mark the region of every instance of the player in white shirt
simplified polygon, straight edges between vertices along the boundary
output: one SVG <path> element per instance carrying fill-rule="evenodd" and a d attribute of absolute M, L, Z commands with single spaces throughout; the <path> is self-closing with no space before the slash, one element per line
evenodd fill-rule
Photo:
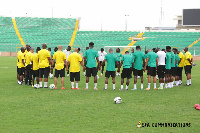
<path fill-rule="evenodd" d="M 108 54 L 103 50 L 105 49 L 101 48 L 101 51 L 98 51 L 99 59 L 101 65 L 104 60 L 105 55 Z M 105 64 L 103 64 L 102 67 L 101 72 L 101 76 L 103 76 L 103 73 Z M 98 67 L 97 65 L 97 73 L 98 71 L 99 65 Z"/>
<path fill-rule="evenodd" d="M 159 80 L 160 86 L 158 89 L 163 89 L 164 83 L 164 76 L 165 66 L 165 62 L 166 54 L 163 50 L 161 51 L 159 47 L 158 49 L 158 53 L 157 51 L 158 59 L 158 67 L 157 68 Z"/>
<path fill-rule="evenodd" d="M 66 55 L 66 61 L 69 62 L 67 60 L 68 56 L 72 53 L 70 52 L 71 50 L 71 46 L 68 46 L 67 49 L 63 50 L 63 51 Z M 69 70 L 70 64 L 68 67 L 67 76 L 69 76 Z"/>

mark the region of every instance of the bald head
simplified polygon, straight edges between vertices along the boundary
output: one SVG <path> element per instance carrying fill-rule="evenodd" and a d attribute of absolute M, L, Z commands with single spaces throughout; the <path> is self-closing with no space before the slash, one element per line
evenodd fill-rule
<path fill-rule="evenodd" d="M 32 46 L 30 49 L 31 54 L 32 53 L 34 52 L 34 48 Z"/>
<path fill-rule="evenodd" d="M 46 43 L 43 43 L 42 46 L 43 49 L 46 49 L 47 47 Z"/>
<path fill-rule="evenodd" d="M 62 45 L 59 45 L 58 48 L 59 51 L 62 51 Z"/>
<path fill-rule="evenodd" d="M 78 52 L 78 48 L 76 48 L 75 47 L 74 52 Z"/>
<path fill-rule="evenodd" d="M 109 51 L 109 53 L 113 53 L 113 49 L 110 48 Z"/>
<path fill-rule="evenodd" d="M 28 44 L 26 44 L 26 49 L 30 48 L 30 45 Z"/>

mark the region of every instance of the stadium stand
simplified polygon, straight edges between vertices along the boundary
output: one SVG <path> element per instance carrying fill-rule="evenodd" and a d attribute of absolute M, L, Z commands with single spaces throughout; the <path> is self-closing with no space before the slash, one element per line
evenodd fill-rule
<path fill-rule="evenodd" d="M 12 19 L 14 28 L 18 37 L 20 41 L 22 46 L 25 47 L 25 43 L 22 37 L 21 36 L 19 31 L 17 27 L 16 20 L 14 18 Z"/>
<path fill-rule="evenodd" d="M 76 20 L 75 28 L 73 34 L 69 45 L 72 46 L 73 46 L 78 29 L 79 21 L 80 20 Z"/>
<path fill-rule="evenodd" d="M 61 18 L 39 18 L 21 17 L 16 17 L 16 21 L 18 29 L 23 39 L 26 44 L 30 44 L 33 46 L 40 46 L 42 42 L 43 43 L 47 43 L 49 47 L 59 45 L 67 45 L 69 44 L 75 28 L 76 19 L 67 18 L 69 19 Z"/>
<path fill-rule="evenodd" d="M 12 18 L 10 17 L 0 17 L 0 51 L 2 51 L 15 52 L 16 50 L 16 44 L 20 44 L 20 42 L 17 36 L 13 25 Z"/>
<path fill-rule="evenodd" d="M 129 40 L 129 37 L 133 36 L 137 36 L 139 32 L 133 31 L 78 31 L 76 37 L 74 44 L 76 46 L 78 46 L 84 48 L 83 51 L 87 45 L 88 47 L 88 43 L 92 41 L 95 45 L 95 49 L 98 50 L 102 47 L 107 46 L 115 46 L 119 45 L 122 46 L 126 46 L 131 43 L 131 40 Z"/>
<path fill-rule="evenodd" d="M 180 51 L 185 47 L 190 47 L 189 51 L 193 54 L 198 55 L 200 54 L 200 32 L 162 32 L 154 31 L 141 33 L 137 31 L 78 31 L 78 27 L 79 21 L 75 19 L 71 18 L 42 18 L 20 17 L 16 17 L 13 21 L 11 17 L 0 17 L 0 52 L 4 51 L 7 52 L 16 52 L 16 47 L 21 45 L 24 40 L 24 44 L 29 44 L 34 47 L 41 46 L 42 43 L 47 43 L 48 47 L 54 47 L 59 45 L 63 45 L 65 46 L 70 45 L 74 47 L 74 48 L 79 47 L 83 50 L 80 51 L 84 52 L 85 48 L 89 42 L 95 42 L 95 49 L 98 50 L 102 47 L 107 46 L 127 46 L 140 45 L 144 51 L 144 49 L 151 49 L 155 47 L 165 48 L 165 46 L 170 45 L 173 47 L 177 47 Z M 132 38 L 140 38 L 139 40 L 135 40 Z"/>
<path fill-rule="evenodd" d="M 40 18 L 20 17 L 16 17 L 15 19 L 18 30 L 21 36 L 26 44 L 29 44 L 35 47 L 37 46 L 41 46 L 41 43 L 47 43 L 51 48 L 51 46 L 64 45 L 69 45 L 71 39 L 75 28 L 76 20 L 77 19 L 67 18 L 69 19 L 61 18 Z M 11 17 L 0 17 L 0 51 L 15 52 L 16 50 L 16 46 L 17 44 L 21 44 L 14 27 Z"/>
<path fill-rule="evenodd" d="M 170 46 L 178 48 L 182 50 L 184 47 L 193 46 L 197 47 L 197 49 L 200 49 L 199 45 L 197 45 L 200 37 L 200 33 L 198 32 L 145 32 L 143 35 L 144 40 L 138 40 L 135 45 L 139 45 L 143 47 L 146 47 L 146 49 L 153 49 L 151 48 L 156 47 L 165 48 L 165 46 L 170 45 Z M 199 50 L 197 50 L 195 54 L 200 54 Z M 190 51 L 193 55 L 194 52 L 191 48 Z M 194 45 L 191 45 L 196 41 L 198 42 Z"/>

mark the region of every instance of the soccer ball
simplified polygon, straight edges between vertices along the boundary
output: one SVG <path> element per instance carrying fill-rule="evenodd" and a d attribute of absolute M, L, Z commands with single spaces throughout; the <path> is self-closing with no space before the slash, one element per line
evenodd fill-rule
<path fill-rule="evenodd" d="M 55 85 L 54 84 L 50 84 L 49 88 L 51 89 L 55 89 Z"/>
<path fill-rule="evenodd" d="M 120 104 L 122 101 L 123 100 L 119 97 L 116 97 L 114 100 L 115 104 Z"/>

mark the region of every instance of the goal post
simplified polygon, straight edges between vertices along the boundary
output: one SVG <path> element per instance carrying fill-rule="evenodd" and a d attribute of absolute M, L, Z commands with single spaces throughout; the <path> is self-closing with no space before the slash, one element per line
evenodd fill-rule
<path fill-rule="evenodd" d="M 109 53 L 109 49 L 112 48 L 114 53 L 116 53 L 116 49 L 119 48 L 121 53 L 124 53 L 125 51 L 128 51 L 131 52 L 131 48 L 135 48 L 136 46 L 104 46 L 104 50 L 106 52 Z M 124 52 L 123 51 L 124 51 Z"/>

